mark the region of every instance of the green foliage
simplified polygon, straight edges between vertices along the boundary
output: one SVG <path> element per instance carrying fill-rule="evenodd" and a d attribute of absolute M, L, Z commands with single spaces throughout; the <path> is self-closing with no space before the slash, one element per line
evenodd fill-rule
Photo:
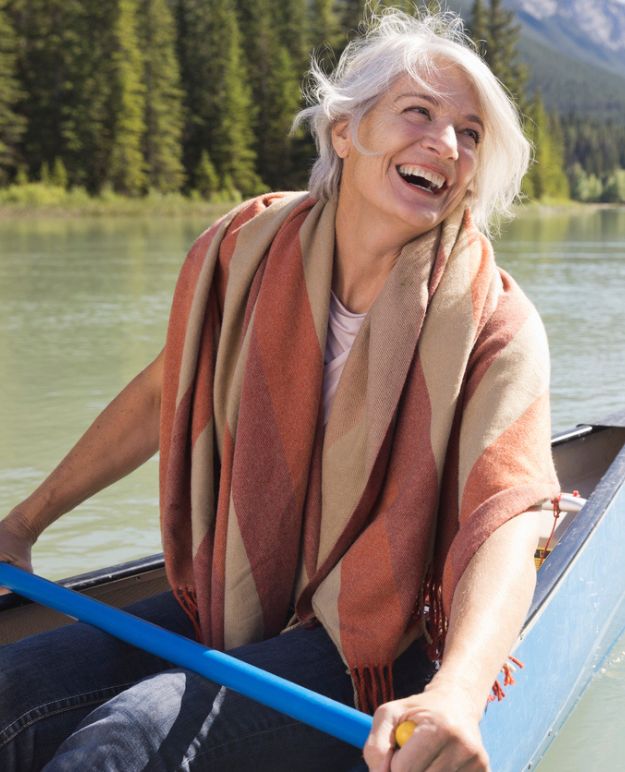
<path fill-rule="evenodd" d="M 115 120 L 113 130 L 113 141 L 107 178 L 112 184 L 116 191 L 129 195 L 136 195 L 143 191 L 147 182 L 142 151 L 143 140 L 146 129 L 144 118 L 146 102 L 146 88 L 142 81 L 143 59 L 137 36 L 137 11 L 136 0 L 119 0 L 117 18 L 114 26 L 115 40 L 115 48 L 113 54 L 113 70 L 114 76 L 113 99 Z"/>
<path fill-rule="evenodd" d="M 238 23 L 232 0 L 179 0 L 177 12 L 181 69 L 186 87 L 186 103 L 187 119 L 186 128 L 185 167 L 191 176 L 197 168 L 203 151 L 208 151 L 219 175 L 232 175 L 238 189 L 249 196 L 263 187 L 255 169 L 256 155 L 253 148 L 254 138 L 252 128 L 255 112 L 242 51 Z M 196 181 L 191 177 L 192 186 L 196 187 Z"/>
<path fill-rule="evenodd" d="M 25 124 L 19 145 L 20 154 L 26 161 L 32 175 L 36 175 L 44 161 L 51 162 L 55 156 L 62 155 L 63 143 L 61 130 L 63 105 L 68 89 L 67 81 L 68 31 L 73 26 L 68 23 L 73 1 L 53 0 L 16 0 L 4 7 L 19 42 L 15 50 L 15 67 L 21 89 L 21 97 L 15 107 Z"/>
<path fill-rule="evenodd" d="M 17 77 L 17 38 L 12 23 L 4 8 L 0 5 L 0 184 L 8 179 L 11 172 L 15 169 L 19 156 L 18 146 L 26 126 L 25 118 L 18 114 L 15 109 L 18 102 L 23 96 Z"/>
<path fill-rule="evenodd" d="M 342 0 L 339 6 L 339 10 L 341 26 L 348 38 L 351 38 L 358 33 L 360 23 L 363 19 L 367 5 L 367 0 Z"/>
<path fill-rule="evenodd" d="M 342 41 L 342 37 L 339 18 L 336 12 L 334 0 L 311 0 L 309 7 L 309 47 L 316 48 L 323 46 L 333 49 L 339 47 Z"/>
<path fill-rule="evenodd" d="M 14 184 L 17 186 L 27 185 L 29 182 L 28 173 L 26 168 L 23 164 L 19 164 L 17 170 L 15 177 Z"/>
<path fill-rule="evenodd" d="M 117 0 L 102 2 L 95 0 L 67 0 L 63 2 L 64 16 L 63 39 L 58 43 L 63 49 L 65 87 L 60 119 L 60 132 L 61 150 L 49 151 L 46 158 L 62 157 L 67 169 L 70 185 L 85 185 L 91 193 L 97 193 L 109 178 L 109 166 L 114 143 L 114 137 L 117 120 L 116 111 L 120 108 L 118 81 L 118 58 L 113 57 L 118 48 L 116 23 L 118 8 Z M 33 128 L 42 131 L 43 127 L 37 124 Z"/>
<path fill-rule="evenodd" d="M 603 192 L 603 186 L 600 179 L 594 174 L 586 172 L 579 164 L 575 164 L 571 171 L 571 191 L 574 199 L 583 202 L 596 202 L 600 200 Z"/>
<path fill-rule="evenodd" d="M 49 186 L 51 184 L 49 164 L 45 160 L 41 165 L 39 175 L 39 179 L 41 183 L 45 186 Z"/>
<path fill-rule="evenodd" d="M 255 110 L 252 121 L 252 129 L 255 137 L 254 150 L 257 158 L 256 165 L 260 178 L 270 187 L 293 186 L 293 148 L 289 132 L 293 117 L 300 107 L 300 80 L 289 49 L 280 43 L 277 33 L 279 26 L 274 20 L 272 11 L 276 4 L 269 0 L 238 0 L 239 27 L 242 31 L 244 49 L 247 55 L 249 79 Z"/>
<path fill-rule="evenodd" d="M 51 183 L 35 182 L 30 182 L 23 184 L 14 184 L 0 190 L 0 205 L 10 204 L 25 207 L 44 207 L 83 204 L 89 201 L 89 196 L 83 188 L 76 188 L 69 192 L 62 187 Z"/>
<path fill-rule="evenodd" d="M 299 83 L 306 72 L 309 62 L 309 49 L 307 37 L 307 0 L 281 0 L 281 2 L 273 2 L 271 7 L 272 21 L 274 28 L 275 39 L 282 45 L 286 47 L 292 62 L 294 77 Z M 249 55 L 246 56 L 249 62 Z"/>
<path fill-rule="evenodd" d="M 625 203 L 625 169 L 615 169 L 607 178 L 604 185 L 601 200 L 607 203 Z"/>
<path fill-rule="evenodd" d="M 227 173 L 223 176 L 221 183 L 219 194 L 213 198 L 213 200 L 230 201 L 239 201 L 242 199 L 241 192 L 237 189 L 235 181 L 231 174 Z"/>
<path fill-rule="evenodd" d="M 489 0 L 489 6 L 486 8 L 482 0 L 474 0 L 467 28 L 480 53 L 495 75 L 506 87 L 518 102 L 523 102 L 527 80 L 527 70 L 518 60 L 518 46 L 520 34 L 520 28 L 513 11 L 504 8 L 502 0 Z"/>
<path fill-rule="evenodd" d="M 182 102 L 183 93 L 180 81 L 180 74 L 175 47 L 175 30 L 173 18 L 165 0 L 144 0 L 139 6 L 139 39 L 144 61 L 145 105 L 145 119 L 144 152 L 149 186 L 161 192 L 175 191 L 180 189 L 183 183 L 182 146 L 183 117 Z"/>
<path fill-rule="evenodd" d="M 547 114 L 540 95 L 536 94 L 527 111 L 526 132 L 534 147 L 534 162 L 526 176 L 523 190 L 526 195 L 537 200 L 544 199 L 568 199 L 570 195 L 568 180 L 564 172 L 564 150 L 561 130 L 557 119 Z"/>
<path fill-rule="evenodd" d="M 566 158 L 566 166 L 570 169 L 576 163 L 580 164 L 582 168 L 599 176 L 604 176 L 609 173 L 615 168 L 625 168 L 625 122 L 604 122 L 596 119 L 590 120 L 578 114 L 571 114 L 562 119 Z"/>
<path fill-rule="evenodd" d="M 195 189 L 199 192 L 202 197 L 208 200 L 219 191 L 220 185 L 219 176 L 206 150 L 203 150 L 200 161 L 194 175 L 196 185 Z"/>
<path fill-rule="evenodd" d="M 28 186 L 28 196 L 49 196 L 48 189 L 85 189 L 103 205 L 119 201 L 119 193 L 156 198 L 185 188 L 206 199 L 235 199 L 271 189 L 304 187 L 315 154 L 311 140 L 302 130 L 294 137 L 288 136 L 292 118 L 302 104 L 299 86 L 314 47 L 330 65 L 357 29 L 367 6 L 366 0 L 11 0 L 0 4 L 0 185 Z M 454 0 L 452 7 L 470 8 L 469 29 L 495 74 L 523 101 L 522 108 L 529 116 L 527 128 L 535 147 L 536 161 L 523 185 L 529 198 L 561 199 L 570 194 L 581 200 L 622 201 L 622 171 L 625 167 L 625 123 L 619 118 L 609 122 L 580 112 L 556 117 L 547 113 L 540 99 L 525 104 L 525 74 L 517 61 L 518 25 L 502 0 Z M 393 6 L 410 13 L 439 4 L 437 0 L 379 0 L 373 7 Z"/>
<path fill-rule="evenodd" d="M 61 158 L 55 158 L 50 176 L 50 181 L 52 185 L 66 189 L 68 185 L 68 177 L 66 168 Z"/>

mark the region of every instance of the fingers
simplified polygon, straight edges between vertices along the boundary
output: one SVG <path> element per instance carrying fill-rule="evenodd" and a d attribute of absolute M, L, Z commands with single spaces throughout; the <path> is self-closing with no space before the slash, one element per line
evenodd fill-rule
<path fill-rule="evenodd" d="M 395 738 L 394 733 L 398 715 L 397 711 L 392 709 L 389 705 L 383 705 L 375 712 L 371 732 L 364 747 L 363 756 L 371 772 L 389 772 L 392 758 L 395 748 Z"/>
<path fill-rule="evenodd" d="M 431 694 L 416 697 L 395 701 L 381 706 L 375 713 L 371 732 L 364 749 L 364 758 L 371 772 L 464 772 L 489 772 L 488 758 L 480 737 L 479 726 L 467 718 L 461 709 L 456 716 L 451 705 L 444 711 L 438 704 L 426 705 L 435 701 Z M 405 741 L 400 750 L 396 743 L 396 729 L 403 722 L 411 722 L 411 726 L 406 726 Z"/>
<path fill-rule="evenodd" d="M 31 573 L 33 572 L 32 563 L 9 554 L 3 554 L 0 550 L 0 562 L 15 566 Z M 0 596 L 9 594 L 12 592 L 10 589 L 0 586 Z"/>
<path fill-rule="evenodd" d="M 400 751 L 394 752 L 390 767 L 390 772 L 452 772 L 488 772 L 489 768 L 487 755 L 481 743 L 470 741 L 463 737 L 453 737 L 445 727 L 431 723 L 426 719 L 415 730 L 412 736 Z"/>

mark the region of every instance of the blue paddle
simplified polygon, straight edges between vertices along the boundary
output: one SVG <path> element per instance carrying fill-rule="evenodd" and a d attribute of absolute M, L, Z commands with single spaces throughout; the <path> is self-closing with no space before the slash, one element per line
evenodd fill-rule
<path fill-rule="evenodd" d="M 366 714 L 218 651 L 214 650 L 146 621 L 8 564 L 0 563 L 0 585 L 41 604 L 96 627 L 128 643 L 201 675 L 359 748 L 363 747 L 372 725 L 372 718 Z"/>

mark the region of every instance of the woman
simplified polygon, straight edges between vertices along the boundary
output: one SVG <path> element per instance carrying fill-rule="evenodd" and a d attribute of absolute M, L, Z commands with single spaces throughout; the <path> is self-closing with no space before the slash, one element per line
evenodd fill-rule
<path fill-rule="evenodd" d="M 330 79 L 314 68 L 316 102 L 298 117 L 310 121 L 321 153 L 311 175 L 310 194 L 272 194 L 241 205 L 199 238 L 184 264 L 176 290 L 164 352 L 110 404 L 48 480 L 2 522 L 0 553 L 11 562 L 30 568 L 30 546 L 46 525 L 89 495 L 134 468 L 160 448 L 162 529 L 168 576 L 173 592 L 134 611 L 337 699 L 376 713 L 363 757 L 370 770 L 484 770 L 488 764 L 478 727 L 488 694 L 527 611 L 534 584 L 535 506 L 558 493 L 549 447 L 548 358 L 541 321 L 510 277 L 496 268 L 485 235 L 490 220 L 510 207 L 528 163 L 528 150 L 516 112 L 493 75 L 463 40 L 458 20 L 415 19 L 390 11 L 374 21 L 366 38 L 350 46 Z M 78 625 L 3 649 L 2 768 L 58 770 L 213 769 L 350 769 L 359 763 L 358 751 L 220 687 Z M 403 749 L 395 750 L 394 729 L 408 717 L 418 725 Z"/>

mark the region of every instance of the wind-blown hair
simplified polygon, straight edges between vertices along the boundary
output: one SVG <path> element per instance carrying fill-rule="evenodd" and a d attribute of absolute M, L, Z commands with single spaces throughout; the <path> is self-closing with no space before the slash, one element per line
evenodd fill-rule
<path fill-rule="evenodd" d="M 318 148 L 318 156 L 310 175 L 309 190 L 317 199 L 324 200 L 338 194 L 343 163 L 332 146 L 332 125 L 339 120 L 349 118 L 354 141 L 362 152 L 368 152 L 358 144 L 357 135 L 360 120 L 376 103 L 398 77 L 408 73 L 422 90 L 441 100 L 445 100 L 445 94 L 434 90 L 428 82 L 432 73 L 441 71 L 441 67 L 451 66 L 459 68 L 474 86 L 485 126 L 484 136 L 480 144 L 476 174 L 472 188 L 471 207 L 475 224 L 487 233 L 495 218 L 509 215 L 530 160 L 530 145 L 523 133 L 518 110 L 502 85 L 475 51 L 473 44 L 465 34 L 461 18 L 450 12 L 424 15 L 417 19 L 393 8 L 377 13 L 370 13 L 364 36 L 349 43 L 332 74 L 326 75 L 314 57 L 311 64 L 309 86 L 306 93 L 309 105 L 296 116 L 293 127 L 308 123 Z"/>

